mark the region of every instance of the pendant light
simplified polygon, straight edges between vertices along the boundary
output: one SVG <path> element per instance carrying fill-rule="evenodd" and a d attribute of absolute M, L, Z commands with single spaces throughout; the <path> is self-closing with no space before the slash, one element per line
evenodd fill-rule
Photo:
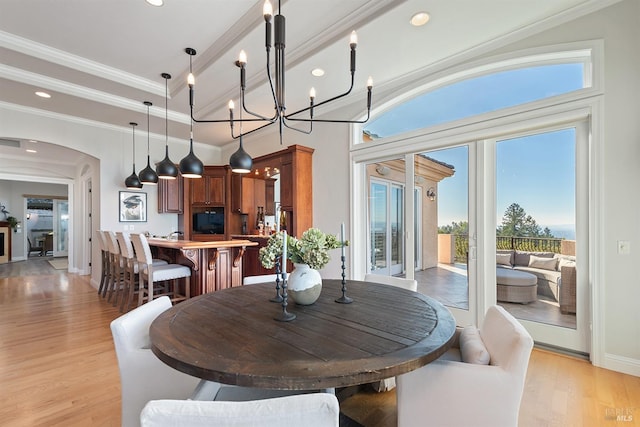
<path fill-rule="evenodd" d="M 153 185 L 157 184 L 158 180 L 158 176 L 155 171 L 151 168 L 150 163 L 150 151 L 149 153 L 150 145 L 150 113 L 149 109 L 152 103 L 148 101 L 144 101 L 144 103 L 147 107 L 147 135 L 148 133 L 147 142 L 147 165 L 144 169 L 140 171 L 139 176 L 140 181 L 144 184 L 148 184 Z"/>
<path fill-rule="evenodd" d="M 191 120 L 190 141 L 190 150 L 188 155 L 181 160 L 179 165 L 180 171 L 183 177 L 188 178 L 201 178 L 204 168 L 202 161 L 194 154 L 193 149 L 193 123 Z"/>
<path fill-rule="evenodd" d="M 190 117 L 190 150 L 187 156 L 183 158 L 180 162 L 179 166 L 180 172 L 184 178 L 201 178 L 204 170 L 203 162 L 194 154 L 193 149 L 193 121 Z M 189 77 L 189 82 L 193 77 L 191 60 L 190 62 Z"/>
<path fill-rule="evenodd" d="M 251 172 L 252 166 L 252 158 L 243 148 L 242 134 L 239 138 L 239 147 L 237 151 L 231 155 L 230 160 L 230 165 L 232 172 L 243 174 Z"/>
<path fill-rule="evenodd" d="M 132 157 L 133 167 L 132 174 L 128 177 L 127 177 L 125 181 L 125 185 L 127 189 L 141 189 L 143 186 L 138 177 L 135 170 L 135 128 L 138 124 L 134 122 L 128 123 L 132 126 L 133 144 L 133 151 Z"/>
<path fill-rule="evenodd" d="M 239 147 L 237 151 L 231 155 L 229 162 L 232 172 L 242 174 L 250 173 L 252 168 L 252 157 L 243 149 L 242 116 L 242 109 L 240 109 L 240 124 Z M 233 114 L 234 104 L 232 100 L 229 101 L 230 123 L 233 135 L 233 127 L 234 121 Z"/>
<path fill-rule="evenodd" d="M 162 73 L 161 75 L 165 80 L 165 157 L 157 166 L 157 174 L 159 178 L 164 179 L 176 179 L 178 173 L 178 169 L 175 164 L 171 161 L 169 157 L 168 146 L 168 81 L 171 77 L 171 75 L 167 73 Z"/>

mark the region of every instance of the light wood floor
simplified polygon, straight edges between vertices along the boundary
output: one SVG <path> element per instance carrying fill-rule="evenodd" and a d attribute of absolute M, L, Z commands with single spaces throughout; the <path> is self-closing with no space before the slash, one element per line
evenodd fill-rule
<path fill-rule="evenodd" d="M 0 425 L 12 427 L 35 426 L 116 426 L 120 424 L 120 387 L 118 370 L 109 327 L 110 321 L 119 315 L 117 310 L 98 297 L 95 289 L 90 286 L 87 278 L 56 271 L 44 261 L 38 268 L 41 274 L 21 277 L 10 277 L 11 266 L 0 265 Z M 533 350 L 520 416 L 520 426 L 640 426 L 640 379 L 591 366 L 588 362 L 540 350 Z M 342 411 L 367 427 L 391 427 L 396 425 L 395 392 L 384 393 L 360 392 L 341 403 Z M 616 411 L 632 415 L 633 422 L 615 422 Z"/>

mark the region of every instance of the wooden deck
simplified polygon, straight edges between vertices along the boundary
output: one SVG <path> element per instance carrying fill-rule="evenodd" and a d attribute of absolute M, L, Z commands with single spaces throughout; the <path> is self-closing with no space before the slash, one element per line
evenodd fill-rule
<path fill-rule="evenodd" d="M 418 291 L 438 300 L 447 306 L 468 310 L 468 289 L 466 265 L 461 264 L 441 265 L 437 267 L 415 272 L 415 278 L 418 282 Z M 546 297 L 538 295 L 538 300 L 528 304 L 497 302 L 516 318 L 574 329 L 576 328 L 576 314 L 561 314 L 558 302 Z"/>

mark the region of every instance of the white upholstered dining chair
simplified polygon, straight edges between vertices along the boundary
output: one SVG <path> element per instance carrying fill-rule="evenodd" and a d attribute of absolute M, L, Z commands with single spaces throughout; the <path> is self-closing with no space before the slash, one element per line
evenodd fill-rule
<path fill-rule="evenodd" d="M 418 369 L 397 377 L 398 427 L 422 427 L 426 421 L 435 426 L 516 427 L 529 359 L 533 345 L 532 337 L 515 318 L 500 306 L 491 306 L 480 329 L 469 327 L 464 329 L 471 331 L 465 345 L 461 335 L 459 352 L 451 351 L 439 359 Z"/>
<path fill-rule="evenodd" d="M 140 422 L 140 412 L 148 401 L 156 399 L 186 399 L 190 397 L 200 382 L 199 378 L 190 376 L 168 366 L 155 356 L 150 348 L 149 328 L 154 319 L 163 312 L 172 307 L 169 297 L 165 296 L 149 302 L 113 320 L 110 325 L 113 337 L 120 374 L 122 403 L 122 426 L 138 426 Z M 214 383 L 208 383 L 208 398 L 213 399 L 221 385 Z"/>
<path fill-rule="evenodd" d="M 157 400 L 147 403 L 140 416 L 141 427 L 213 427 L 218 426 L 223 427 L 339 427 L 339 404 L 335 395 L 326 393 L 312 393 L 267 399 L 238 402 L 167 400 Z"/>

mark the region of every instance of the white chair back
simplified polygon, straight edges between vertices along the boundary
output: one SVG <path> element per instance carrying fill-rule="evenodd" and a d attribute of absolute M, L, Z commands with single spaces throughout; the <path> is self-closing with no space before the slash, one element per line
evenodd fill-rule
<path fill-rule="evenodd" d="M 138 262 L 148 265 L 150 265 L 153 263 L 151 251 L 147 238 L 144 234 L 132 234 L 131 237 L 135 251 Z"/>
<path fill-rule="evenodd" d="M 108 252 L 109 250 L 106 239 L 105 240 L 104 231 L 102 230 L 96 230 L 96 235 L 97 233 L 98 238 L 97 240 L 100 247 L 101 251 Z"/>
<path fill-rule="evenodd" d="M 120 255 L 120 251 L 116 236 L 114 232 L 112 231 L 104 231 L 104 236 L 107 242 L 107 246 L 110 253 L 114 255 Z"/>
<path fill-rule="evenodd" d="M 140 413 L 147 402 L 156 399 L 187 399 L 198 385 L 199 379 L 182 373 L 166 365 L 155 356 L 150 349 L 149 327 L 155 318 L 172 306 L 169 297 L 163 296 L 147 303 L 113 320 L 110 325 L 113 337 L 120 374 L 122 398 L 122 426 L 140 426 Z"/>
<path fill-rule="evenodd" d="M 123 257 L 130 259 L 135 257 L 135 255 L 132 243 L 128 233 L 117 232 L 116 235 L 118 243 L 119 244 L 121 253 Z"/>
<path fill-rule="evenodd" d="M 241 402 L 170 400 L 151 401 L 144 408 L 140 416 L 142 427 L 180 426 L 189 427 L 231 426 L 238 427 L 273 427 L 292 426 L 317 427 L 339 427 L 339 406 L 337 398 L 333 394 L 321 393 L 311 393 L 267 399 Z"/>
<path fill-rule="evenodd" d="M 401 278 L 392 276 L 386 276 L 374 274 L 368 274 L 365 275 L 364 281 L 377 283 L 384 284 L 401 288 L 417 292 L 417 281 L 412 279 Z"/>

